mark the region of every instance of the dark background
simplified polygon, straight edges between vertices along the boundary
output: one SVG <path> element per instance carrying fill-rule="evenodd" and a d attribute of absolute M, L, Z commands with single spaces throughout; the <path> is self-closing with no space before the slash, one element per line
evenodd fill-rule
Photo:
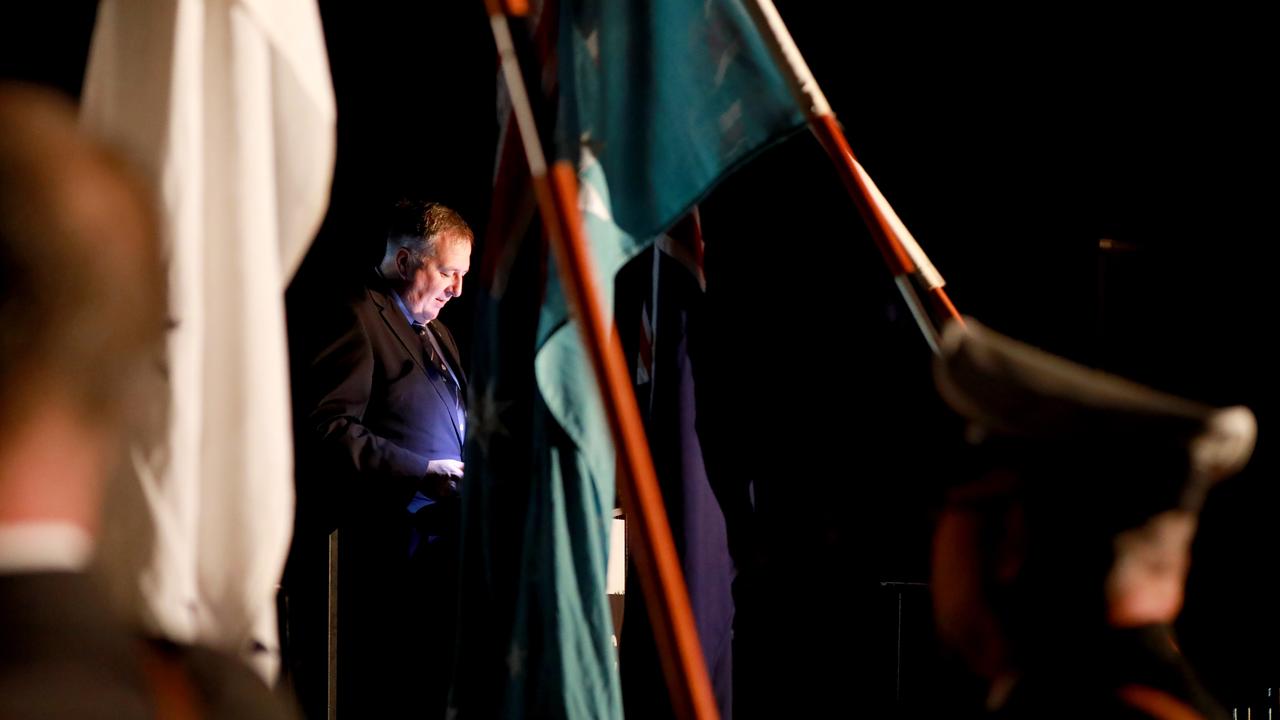
<path fill-rule="evenodd" d="M 940 269 L 957 307 L 996 328 L 1055 351 L 1209 403 L 1247 403 L 1262 426 L 1256 458 L 1244 474 L 1212 492 L 1204 511 L 1180 633 L 1184 649 L 1216 695 L 1237 703 L 1280 681 L 1277 544 L 1270 371 L 1270 247 L 1277 238 L 1271 207 L 1276 193 L 1275 49 L 1259 16 L 1227 9 L 1136 14 L 1091 7 L 1033 11 L 845 10 L 795 0 L 778 3 L 864 165 Z M 930 515 L 953 462 L 956 426 L 932 396 L 928 354 L 860 221 L 815 140 L 802 133 L 724 182 L 703 205 L 710 309 L 716 329 L 719 439 L 741 449 L 728 466 L 756 478 L 760 527 L 773 555 L 758 596 L 792 638 L 780 650 L 778 692 L 809 692 L 815 705 L 851 706 L 860 697 L 884 697 L 897 686 L 897 595 L 879 582 L 927 580 Z M 351 283 L 380 253 L 381 209 L 396 196 L 425 196 L 453 205 L 484 235 L 496 137 L 494 51 L 480 1 L 405 5 L 321 2 L 339 112 L 337 166 L 329 217 L 289 292 L 291 324 L 335 285 Z M 82 1 L 39 10 L 29 3 L 0 10 L 0 76 L 45 82 L 78 94 L 95 3 Z M 929 642 L 927 594 L 911 587 L 905 592 L 901 693 L 907 705 L 924 705 L 940 682 Z M 465 349 L 473 310 L 466 293 L 443 314 Z M 771 402 L 734 389 L 772 382 Z M 1121 249 L 1101 250 L 1103 237 Z"/>

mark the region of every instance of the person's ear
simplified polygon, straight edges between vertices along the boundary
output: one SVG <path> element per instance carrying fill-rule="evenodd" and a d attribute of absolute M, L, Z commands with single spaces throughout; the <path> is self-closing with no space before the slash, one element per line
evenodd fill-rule
<path fill-rule="evenodd" d="M 411 274 L 411 268 L 412 264 L 409 251 L 405 248 L 401 248 L 397 250 L 395 257 L 395 265 L 398 273 L 401 279 L 408 280 Z"/>

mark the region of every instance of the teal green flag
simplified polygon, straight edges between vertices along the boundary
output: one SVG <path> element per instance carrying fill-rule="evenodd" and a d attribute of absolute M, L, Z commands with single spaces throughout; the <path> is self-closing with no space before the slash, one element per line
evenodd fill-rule
<path fill-rule="evenodd" d="M 726 0 L 567 0 L 562 12 L 560 144 L 562 152 L 576 159 L 587 149 L 600 165 L 610 188 L 612 221 L 634 237 L 651 238 L 667 229 L 732 169 L 804 123 L 804 116 L 742 2 Z M 594 247 L 609 240 L 592 238 Z"/>
<path fill-rule="evenodd" d="M 466 465 L 462 582 L 458 646 L 452 708 L 457 717 L 621 718 L 621 701 L 612 626 L 605 591 L 609 528 L 615 497 L 615 454 L 590 362 L 572 323 L 554 264 L 534 237 L 517 243 L 514 236 L 484 248 Z M 575 161 L 581 186 L 579 200 L 604 309 L 612 314 L 614 275 L 621 266 L 682 215 L 725 174 L 804 121 L 741 3 L 719 0 L 616 0 L 567 3 L 560 9 L 558 153 Z M 509 198 L 494 198 L 498 207 L 518 205 Z"/>

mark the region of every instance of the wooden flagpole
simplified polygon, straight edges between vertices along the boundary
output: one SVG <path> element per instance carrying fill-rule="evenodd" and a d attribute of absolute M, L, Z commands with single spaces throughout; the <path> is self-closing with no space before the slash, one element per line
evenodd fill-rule
<path fill-rule="evenodd" d="M 597 377 L 619 458 L 619 492 L 630 525 L 636 529 L 635 556 L 674 710 L 679 718 L 717 719 L 718 713 L 685 585 L 637 405 L 618 338 L 610 332 L 592 273 L 589 251 L 578 208 L 576 174 L 571 164 L 563 160 L 548 168 L 504 10 L 520 12 L 524 3 L 509 0 L 506 9 L 496 0 L 485 0 L 505 82 L 511 97 L 512 109 L 525 151 L 539 210 L 561 274 L 561 279 Z"/>
<path fill-rule="evenodd" d="M 938 333 L 912 285 L 913 278 L 921 282 L 939 315 L 964 322 L 944 290 L 945 282 L 854 155 L 830 106 L 771 0 L 748 0 L 745 4 L 755 19 L 764 39 L 778 62 L 794 94 L 804 109 L 810 128 L 828 154 L 869 230 L 930 347 L 936 352 Z"/>

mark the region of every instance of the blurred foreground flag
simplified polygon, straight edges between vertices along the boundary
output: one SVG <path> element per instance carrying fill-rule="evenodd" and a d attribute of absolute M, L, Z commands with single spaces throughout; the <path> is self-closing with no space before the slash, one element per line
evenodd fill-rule
<path fill-rule="evenodd" d="M 89 132 L 119 149 L 153 185 L 168 263 L 171 328 L 165 357 L 157 361 L 154 425 L 132 444 L 128 473 L 111 491 L 99 557 L 115 596 L 150 629 L 180 641 L 200 642 L 238 653 L 269 678 L 278 666 L 275 595 L 290 541 L 293 516 L 292 443 L 283 293 L 326 212 L 335 150 L 335 105 L 318 9 L 312 0 L 103 0 L 98 12 L 83 95 L 82 121 Z"/>

